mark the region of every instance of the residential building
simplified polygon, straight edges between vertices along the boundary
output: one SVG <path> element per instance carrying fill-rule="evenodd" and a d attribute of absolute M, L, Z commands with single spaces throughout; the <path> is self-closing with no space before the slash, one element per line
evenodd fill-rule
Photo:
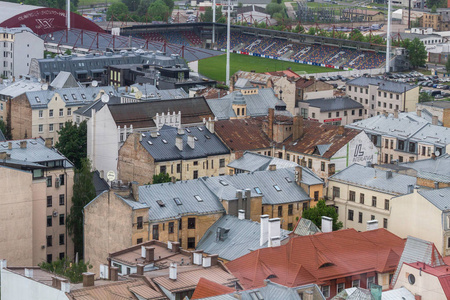
<path fill-rule="evenodd" d="M 344 228 L 353 228 L 359 231 L 364 231 L 368 229 L 366 224 L 369 221 L 377 220 L 383 228 L 387 229 L 394 233 L 398 234 L 394 227 L 397 223 L 391 215 L 392 211 L 397 204 L 397 196 L 402 196 L 409 197 L 417 181 L 415 177 L 376 169 L 371 167 L 354 164 L 328 178 L 328 199 L 327 204 L 335 206 L 339 216 L 338 220 L 343 223 Z"/>
<path fill-rule="evenodd" d="M 263 117 L 248 119 L 222 120 L 215 123 L 215 130 L 217 134 L 232 152 L 235 158 L 240 158 L 245 151 L 250 151 L 291 161 L 308 168 L 321 178 L 324 179 L 354 163 L 364 164 L 376 162 L 378 151 L 364 131 L 349 129 L 342 126 L 330 125 L 304 119 L 298 116 L 292 118 L 275 115 L 274 111 L 270 109 L 268 118 Z"/>
<path fill-rule="evenodd" d="M 50 262 L 65 257 L 72 259 L 74 255 L 73 243 L 66 227 L 66 218 L 70 210 L 73 192 L 73 184 L 74 176 L 73 165 L 55 149 L 51 148 L 51 140 L 35 139 L 18 140 L 0 143 L 1 149 L 0 153 L 1 161 L 0 173 L 3 193 L 1 226 L 5 229 L 1 232 L 0 256 L 9 261 L 10 265 L 17 266 L 29 265 L 34 266 L 44 261 Z"/>
<path fill-rule="evenodd" d="M 286 104 L 276 96 L 273 89 L 261 88 L 263 89 L 252 87 L 250 88 L 243 88 L 238 91 L 234 91 L 228 95 L 217 99 L 208 99 L 207 102 L 212 111 L 218 120 L 237 119 L 262 116 L 267 116 L 269 113 L 269 109 L 276 109 L 278 114 L 283 114 L 287 116 L 292 116 L 290 112 L 286 111 Z"/>
<path fill-rule="evenodd" d="M 442 125 L 446 127 L 450 127 L 450 101 L 431 101 L 427 102 L 417 103 L 417 116 L 425 118 L 428 116 L 437 116 L 438 122 L 444 124 Z M 435 125 L 441 125 L 439 124 L 432 124 Z M 432 120 L 428 122 L 432 122 Z"/>
<path fill-rule="evenodd" d="M 379 115 L 385 112 L 392 113 L 396 111 L 414 111 L 419 98 L 419 87 L 415 85 L 367 77 L 360 77 L 346 82 L 346 92 L 349 97 L 364 105 L 364 118 L 372 117 L 376 115 Z"/>
<path fill-rule="evenodd" d="M 401 237 L 406 237 L 409 235 L 419 238 L 428 240 L 433 242 L 438 251 L 445 256 L 450 255 L 450 215 L 447 208 L 450 207 L 450 202 L 448 198 L 450 195 L 450 188 L 436 189 L 430 190 L 419 188 L 415 188 L 413 193 L 408 195 L 403 195 L 393 199 L 393 204 L 391 210 L 391 219 L 390 230 Z M 411 220 L 428 220 L 419 225 Z"/>
<path fill-rule="evenodd" d="M 334 125 L 347 125 L 360 120 L 364 118 L 364 105 L 348 97 L 337 97 L 333 98 L 323 98 L 307 100 L 300 102 L 299 105 L 302 118 L 323 123 L 330 123 Z"/>
<path fill-rule="evenodd" d="M 145 52 L 140 49 L 136 51 L 124 51 L 119 54 L 108 52 L 104 55 L 96 54 L 88 54 L 84 56 L 70 55 L 59 55 L 54 57 L 48 56 L 45 58 L 36 57 L 31 60 L 29 74 L 34 77 L 43 79 L 47 82 L 54 80 L 60 71 L 70 72 L 75 79 L 79 81 L 86 82 L 95 80 L 101 82 L 104 80 L 106 67 L 111 65 L 128 64 L 139 64 L 156 65 L 168 67 L 177 65 L 186 66 L 186 63 L 183 58 L 175 54 L 168 56 L 162 54 L 150 52 Z M 120 73 L 116 73 L 115 80 Z"/>
<path fill-rule="evenodd" d="M 203 119 L 215 118 L 206 101 L 203 97 L 191 98 L 167 100 L 138 102 L 104 105 L 99 102 L 91 107 L 88 122 L 88 143 L 87 150 L 88 156 L 92 163 L 93 168 L 99 171 L 103 179 L 110 170 L 117 175 L 117 167 L 119 150 L 122 146 L 129 135 L 134 132 L 145 132 L 158 130 L 165 125 L 176 127 L 185 126 L 204 126 Z"/>
<path fill-rule="evenodd" d="M 430 123 L 423 118 L 401 113 L 397 114 L 392 115 L 380 115 L 348 125 L 346 127 L 365 131 L 372 141 L 378 150 L 378 163 L 405 162 L 411 162 L 417 160 L 431 158 L 434 153 L 437 157 L 447 152 L 447 148 L 450 143 L 450 130 L 446 127 L 434 125 Z M 437 118 L 435 124 L 437 124 Z"/>
<path fill-rule="evenodd" d="M 436 31 L 445 31 L 449 28 L 443 28 L 442 23 L 442 17 L 440 13 L 424 12 L 423 11 L 423 15 L 419 18 L 419 22 L 421 27 L 431 28 Z"/>
<path fill-rule="evenodd" d="M 231 261 L 257 249 L 264 248 L 269 246 L 269 241 L 277 236 L 277 243 L 283 244 L 287 243 L 289 231 L 280 229 L 276 232 L 271 231 L 272 236 L 269 235 L 269 216 L 261 216 L 260 224 L 251 220 L 245 219 L 245 211 L 241 210 L 238 217 L 231 215 L 224 215 L 212 225 L 208 229 L 197 245 L 197 249 L 202 251 L 207 254 L 217 254 L 219 259 L 225 262 Z M 271 224 L 275 222 L 273 226 L 280 228 L 279 219 L 270 222 Z"/>
<path fill-rule="evenodd" d="M 19 77 L 19 75 L 27 75 L 29 71 L 30 65 L 32 59 L 39 59 L 43 57 L 44 51 L 44 41 L 29 28 L 24 26 L 17 28 L 6 28 L 0 27 L 0 50 L 2 53 L 0 61 L 0 73 L 3 77 L 8 78 Z"/>
<path fill-rule="evenodd" d="M 119 151 L 117 166 L 119 180 L 126 182 L 136 181 L 141 184 L 152 183 L 154 175 L 165 173 L 177 180 L 184 180 L 195 179 L 206 176 L 217 176 L 226 174 L 226 167 L 230 160 L 230 151 L 214 133 L 214 121 L 208 120 L 205 126 L 201 126 L 180 128 L 164 126 L 158 131 L 130 134 Z"/>
<path fill-rule="evenodd" d="M 257 171 L 269 170 L 271 168 L 276 168 L 274 169 L 283 168 L 291 168 L 299 166 L 297 163 L 274 157 L 264 155 L 247 151 L 245 151 L 241 157 L 235 160 L 228 164 L 229 171 L 229 175 L 241 173 L 247 173 Z M 313 173 L 308 169 L 303 167 L 303 171 L 306 172 Z"/>
<path fill-rule="evenodd" d="M 379 229 L 362 232 L 358 232 L 353 229 L 346 229 L 337 231 L 306 236 L 292 237 L 288 243 L 279 247 L 258 249 L 226 264 L 227 268 L 240 280 L 240 284 L 247 290 L 264 286 L 264 280 L 268 277 L 275 283 L 289 287 L 294 287 L 314 283 L 319 285 L 325 298 L 331 298 L 346 288 L 355 287 L 367 288 L 371 283 L 381 285 L 383 289 L 389 288 L 389 278 L 394 272 L 404 246 L 405 241 L 384 229 Z"/>

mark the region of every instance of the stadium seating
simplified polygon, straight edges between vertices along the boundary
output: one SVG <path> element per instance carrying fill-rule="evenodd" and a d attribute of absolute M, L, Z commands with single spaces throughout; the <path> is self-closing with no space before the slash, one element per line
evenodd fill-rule
<path fill-rule="evenodd" d="M 145 32 L 137 35 L 136 37 L 144 39 L 148 39 L 150 41 L 164 42 L 182 45 L 189 46 L 193 46 L 197 47 L 202 45 L 202 41 L 200 37 L 195 33 L 191 31 L 178 31 L 176 32 L 170 32 L 160 33 L 150 32 L 152 33 Z"/>

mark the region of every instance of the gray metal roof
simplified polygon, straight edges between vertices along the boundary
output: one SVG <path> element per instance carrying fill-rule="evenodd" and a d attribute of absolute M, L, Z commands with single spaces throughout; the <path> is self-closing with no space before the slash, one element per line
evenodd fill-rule
<path fill-rule="evenodd" d="M 267 242 L 262 246 L 260 246 L 260 231 L 261 227 L 260 223 L 247 219 L 241 220 L 234 216 L 230 215 L 225 215 L 215 222 L 205 233 L 197 245 L 197 249 L 204 250 L 205 253 L 214 254 L 218 254 L 220 258 L 231 261 L 244 255 L 250 252 L 258 249 L 267 247 Z M 225 228 L 229 229 L 228 235 L 225 240 L 220 240 L 217 236 L 218 228 Z M 281 240 L 288 238 L 289 231 L 281 229 Z"/>
<path fill-rule="evenodd" d="M 370 291 L 366 289 L 353 287 L 352 288 L 348 288 L 339 293 L 334 297 L 333 296 L 332 300 L 339 300 L 343 299 L 350 300 L 375 300 Z"/>
<path fill-rule="evenodd" d="M 405 245 L 404 249 L 401 256 L 395 273 L 391 282 L 391 286 L 394 286 L 401 269 L 403 263 L 408 263 L 423 262 L 429 265 L 434 266 L 440 266 L 445 265 L 444 261 L 432 242 L 427 241 L 414 237 L 408 236 Z"/>
<path fill-rule="evenodd" d="M 96 196 L 97 196 L 103 192 L 109 190 L 110 188 L 110 187 L 106 181 L 102 178 L 101 179 L 100 174 L 98 170 L 92 172 L 92 176 L 93 182 L 96 192 Z"/>
<path fill-rule="evenodd" d="M 0 95 L 5 95 L 14 98 L 26 92 L 35 91 L 40 91 L 42 88 L 42 84 L 36 80 L 34 79 L 29 80 L 27 79 L 22 79 L 14 82 L 10 82 L 7 80 L 3 80 L 3 84 L 0 84 Z"/>
<path fill-rule="evenodd" d="M 117 95 L 114 87 L 110 86 L 104 86 L 100 87 L 88 87 L 70 88 L 66 88 L 50 90 L 44 90 L 29 92 L 25 92 L 32 109 L 46 108 L 51 99 L 56 95 L 54 94 L 59 94 L 62 99 L 66 104 L 66 106 L 82 106 L 90 103 L 95 100 L 99 98 L 99 93 L 106 93 L 111 96 Z"/>
<path fill-rule="evenodd" d="M 73 75 L 69 72 L 61 71 L 56 77 L 50 84 L 50 86 L 56 89 L 69 88 L 74 88 L 81 87 L 81 84 L 78 83 Z"/>
<path fill-rule="evenodd" d="M 450 188 L 444 188 L 442 189 L 424 190 L 420 190 L 418 193 L 421 195 L 440 210 L 445 211 L 450 209 Z"/>
<path fill-rule="evenodd" d="M 297 235 L 302 236 L 311 235 L 315 235 L 313 234 L 322 232 L 312 221 L 304 218 L 300 218 L 299 222 L 297 223 L 296 227 L 293 232 Z"/>
<path fill-rule="evenodd" d="M 378 90 L 383 91 L 397 93 L 402 93 L 410 90 L 419 86 L 405 83 L 391 81 L 382 79 L 366 77 L 359 77 L 354 79 L 347 82 L 346 84 L 356 86 L 363 87 L 367 87 L 370 85 L 374 85 L 378 86 Z"/>
<path fill-rule="evenodd" d="M 279 204 L 306 201 L 311 199 L 307 193 L 298 185 L 295 182 L 295 174 L 294 168 L 286 168 L 284 169 L 278 169 L 274 171 L 260 171 L 215 177 L 207 178 L 203 179 L 208 187 L 219 199 L 230 200 L 236 199 L 236 190 L 241 190 L 250 189 L 253 196 L 262 196 L 262 204 Z M 259 188 L 261 194 L 259 194 L 256 188 Z M 279 186 L 279 191 L 274 187 Z"/>
<path fill-rule="evenodd" d="M 114 104 L 120 104 L 121 102 L 120 97 L 114 96 L 110 96 L 109 101 L 108 103 L 104 103 L 101 99 L 99 99 L 76 110 L 72 113 L 88 117 L 92 117 L 92 110 L 95 109 L 95 111 L 99 111 L 104 105 L 109 104 L 107 105 Z"/>
<path fill-rule="evenodd" d="M 154 85 L 145 83 L 143 84 L 134 84 L 130 86 L 134 91 L 138 90 L 142 92 L 141 100 L 163 100 L 176 99 L 187 98 L 190 96 L 182 88 L 172 89 L 159 89 Z M 128 93 L 123 93 L 123 89 L 119 89 L 122 97 L 127 97 Z M 133 93 L 129 93 L 129 95 L 133 97 Z"/>
<path fill-rule="evenodd" d="M 445 154 L 434 159 L 416 160 L 417 161 L 399 164 L 400 167 L 411 168 L 417 171 L 417 176 L 421 178 L 428 179 L 433 181 L 442 182 L 450 182 L 450 154 Z"/>
<path fill-rule="evenodd" d="M 230 151 L 215 134 L 210 133 L 205 126 L 193 127 L 188 127 L 184 129 L 184 134 L 180 135 L 179 136 L 177 128 L 165 125 L 160 129 L 158 137 L 152 137 L 150 132 L 144 133 L 141 144 L 156 161 L 168 161 L 181 159 L 185 160 L 190 159 L 201 158 L 213 155 L 228 154 Z M 181 152 L 175 145 L 177 136 L 183 138 L 183 149 Z M 189 135 L 195 138 L 193 150 L 187 143 Z"/>
<path fill-rule="evenodd" d="M 333 98 L 324 98 L 305 100 L 304 102 L 309 104 L 310 107 L 315 107 L 320 108 L 320 112 L 337 111 L 342 110 L 357 109 L 361 109 L 365 107 L 362 104 L 354 100 L 349 97 L 335 97 Z"/>
<path fill-rule="evenodd" d="M 397 195 L 408 193 L 408 185 L 416 185 L 416 178 L 411 176 L 390 172 L 393 177 L 387 178 L 388 171 L 385 171 L 357 164 L 354 164 L 335 174 L 329 177 L 329 181 L 335 181 L 358 186 L 377 190 L 381 192 Z"/>
<path fill-rule="evenodd" d="M 207 102 L 217 119 L 222 120 L 237 117 L 232 107 L 233 102 L 237 96 L 238 97 L 243 96 L 244 103 L 246 104 L 246 115 L 252 117 L 260 116 L 264 116 L 268 115 L 269 108 L 275 108 L 275 107 L 279 100 L 275 95 L 273 89 L 263 88 L 265 89 L 258 89 L 258 94 L 243 94 L 239 91 L 235 91 L 226 96 L 222 98 L 214 99 L 208 99 Z"/>
<path fill-rule="evenodd" d="M 416 299 L 414 295 L 408 290 L 404 287 L 400 287 L 400 288 L 395 289 L 382 292 L 382 300 L 400 300 L 398 299 L 405 300 L 414 300 Z"/>

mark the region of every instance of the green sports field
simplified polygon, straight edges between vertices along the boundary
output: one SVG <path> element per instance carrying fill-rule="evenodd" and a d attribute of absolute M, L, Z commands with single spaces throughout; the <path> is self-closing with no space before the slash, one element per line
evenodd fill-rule
<path fill-rule="evenodd" d="M 289 67 L 295 72 L 318 73 L 339 71 L 334 69 L 308 65 L 289 62 L 271 59 L 231 53 L 230 58 L 231 65 L 230 70 L 231 75 L 240 70 L 243 71 L 251 71 L 253 70 L 258 73 L 285 70 Z M 199 60 L 199 73 L 211 79 L 219 81 L 226 81 L 226 54 L 218 56 L 212 57 L 205 59 Z"/>

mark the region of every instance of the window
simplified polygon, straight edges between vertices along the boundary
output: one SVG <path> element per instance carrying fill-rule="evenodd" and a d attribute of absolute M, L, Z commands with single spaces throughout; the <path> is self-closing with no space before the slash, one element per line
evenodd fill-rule
<path fill-rule="evenodd" d="M 59 255 L 59 259 L 62 260 L 65 258 L 65 253 L 64 252 L 60 252 Z"/>
<path fill-rule="evenodd" d="M 389 210 L 389 199 L 385 199 L 385 205 L 384 206 L 385 210 Z"/>
<path fill-rule="evenodd" d="M 143 239 L 142 238 L 138 238 L 136 242 L 137 244 L 141 244 L 143 241 Z"/>
<path fill-rule="evenodd" d="M 49 112 L 49 117 L 53 117 L 53 109 L 50 109 Z"/>
<path fill-rule="evenodd" d="M 349 209 L 348 212 L 348 220 L 353 221 L 354 213 L 354 211 Z"/>
<path fill-rule="evenodd" d="M 359 212 L 358 219 L 358 223 L 362 223 L 363 221 L 363 213 L 361 212 Z"/>
<path fill-rule="evenodd" d="M 178 224 L 179 225 L 178 228 L 180 230 L 182 230 L 182 219 L 179 219 Z"/>
<path fill-rule="evenodd" d="M 53 132 L 54 130 L 54 124 L 49 124 L 49 132 Z"/>
<path fill-rule="evenodd" d="M 330 286 L 322 286 L 322 293 L 325 298 L 326 298 L 330 297 Z"/>
<path fill-rule="evenodd" d="M 416 145 L 415 143 L 410 142 L 409 145 L 409 152 L 411 153 L 415 153 Z"/>
<path fill-rule="evenodd" d="M 372 206 L 375 207 L 377 206 L 377 197 L 376 196 L 372 196 Z"/>
<path fill-rule="evenodd" d="M 59 130 L 63 130 L 62 129 L 64 125 L 64 123 L 59 123 Z"/>
<path fill-rule="evenodd" d="M 282 206 L 278 206 L 278 217 L 282 217 Z"/>
<path fill-rule="evenodd" d="M 63 174 L 59 175 L 59 177 L 60 185 L 64 185 L 65 183 L 65 179 L 64 174 Z"/>
<path fill-rule="evenodd" d="M 319 191 L 314 191 L 314 201 L 318 201 L 319 199 Z"/>
<path fill-rule="evenodd" d="M 349 88 L 349 91 L 351 91 L 352 86 L 347 87 Z"/>
<path fill-rule="evenodd" d="M 399 100 L 399 95 L 397 93 L 396 97 L 396 100 Z"/>
<path fill-rule="evenodd" d="M 339 117 L 339 112 L 336 112 L 336 117 Z"/>
<path fill-rule="evenodd" d="M 405 142 L 402 140 L 398 140 L 398 144 L 397 142 L 398 146 L 398 150 L 404 150 L 404 148 Z"/>
<path fill-rule="evenodd" d="M 349 194 L 349 201 L 353 201 L 354 203 L 356 195 L 355 191 L 350 191 Z"/>
<path fill-rule="evenodd" d="M 272 186 L 274 187 L 277 192 L 280 192 L 281 190 L 281 188 L 277 185 Z"/>
<path fill-rule="evenodd" d="M 337 286 L 337 293 L 338 293 L 342 292 L 345 288 L 345 283 L 338 283 Z"/>
<path fill-rule="evenodd" d="M 387 97 L 387 93 L 385 91 L 384 93 L 384 97 L 386 98 Z"/>
<path fill-rule="evenodd" d="M 47 263 L 51 263 L 52 261 L 52 254 L 47 254 Z"/>
<path fill-rule="evenodd" d="M 138 217 L 137 218 L 137 229 L 142 229 L 143 227 L 143 218 L 144 217 L 140 216 Z"/>
<path fill-rule="evenodd" d="M 52 216 L 47 216 L 47 227 L 52 227 Z"/>
<path fill-rule="evenodd" d="M 188 240 L 188 249 L 191 248 L 195 248 L 195 237 L 189 237 Z"/>
<path fill-rule="evenodd" d="M 388 225 L 388 221 L 385 217 L 383 220 L 383 228 L 387 229 Z"/>
<path fill-rule="evenodd" d="M 305 201 L 302 205 L 302 212 L 304 212 L 307 208 L 308 210 L 308 203 L 306 202 Z"/>
<path fill-rule="evenodd" d="M 196 226 L 195 222 L 196 224 L 196 219 L 194 218 L 188 218 L 188 229 L 195 229 L 195 224 Z"/>
<path fill-rule="evenodd" d="M 67 116 L 70 116 L 71 114 L 71 108 L 67 108 Z"/>
<path fill-rule="evenodd" d="M 311 170 L 312 166 L 312 159 L 308 159 L 308 168 L 310 168 Z"/>
<path fill-rule="evenodd" d="M 64 111 L 61 107 L 61 109 L 59 109 L 59 116 L 62 117 L 64 116 Z"/>
<path fill-rule="evenodd" d="M 359 279 L 357 280 L 353 280 L 352 283 L 352 287 L 356 287 L 356 288 L 360 287 L 360 280 Z"/>
<path fill-rule="evenodd" d="M 65 215 L 64 214 L 60 214 L 59 217 L 59 225 L 64 225 L 65 223 L 65 217 L 64 219 Z"/>
<path fill-rule="evenodd" d="M 64 234 L 60 234 L 59 237 L 59 245 L 64 245 L 65 243 Z"/>
<path fill-rule="evenodd" d="M 367 288 L 371 289 L 370 288 L 373 283 L 374 285 L 375 283 L 375 276 L 371 276 L 373 277 L 368 277 L 367 280 Z"/>
<path fill-rule="evenodd" d="M 43 118 L 43 110 L 39 110 L 39 118 Z"/>
<path fill-rule="evenodd" d="M 193 173 L 193 179 L 197 179 L 198 177 L 198 170 L 194 170 Z"/>
<path fill-rule="evenodd" d="M 47 196 L 47 207 L 52 207 L 52 196 Z"/>
<path fill-rule="evenodd" d="M 289 204 L 288 207 L 288 215 L 291 216 L 293 215 L 293 204 Z"/>
<path fill-rule="evenodd" d="M 48 176 L 47 179 L 47 187 L 52 187 L 52 176 Z"/>
<path fill-rule="evenodd" d="M 169 222 L 168 227 L 168 233 L 171 234 L 169 233 L 174 233 L 174 222 Z"/>
<path fill-rule="evenodd" d="M 65 196 L 64 194 L 60 194 L 59 197 L 59 205 L 62 206 L 65 204 Z"/>
<path fill-rule="evenodd" d="M 46 241 L 47 247 L 52 247 L 52 236 L 50 235 L 48 236 L 47 237 Z"/>
<path fill-rule="evenodd" d="M 394 94 L 390 93 L 390 99 L 393 99 L 393 95 Z"/>
<path fill-rule="evenodd" d="M 194 161 L 193 164 L 195 166 L 197 166 L 198 165 L 198 161 Z"/>
<path fill-rule="evenodd" d="M 333 199 L 337 197 L 339 198 L 340 196 L 340 189 L 339 187 L 335 187 L 334 185 L 333 190 Z"/>
<path fill-rule="evenodd" d="M 225 159 L 220 159 L 219 162 L 219 166 L 220 168 L 225 167 Z"/>
<path fill-rule="evenodd" d="M 160 173 L 166 173 L 166 166 L 160 166 Z"/>
<path fill-rule="evenodd" d="M 43 132 L 43 125 L 41 124 L 39 124 L 38 127 L 39 132 Z"/>

